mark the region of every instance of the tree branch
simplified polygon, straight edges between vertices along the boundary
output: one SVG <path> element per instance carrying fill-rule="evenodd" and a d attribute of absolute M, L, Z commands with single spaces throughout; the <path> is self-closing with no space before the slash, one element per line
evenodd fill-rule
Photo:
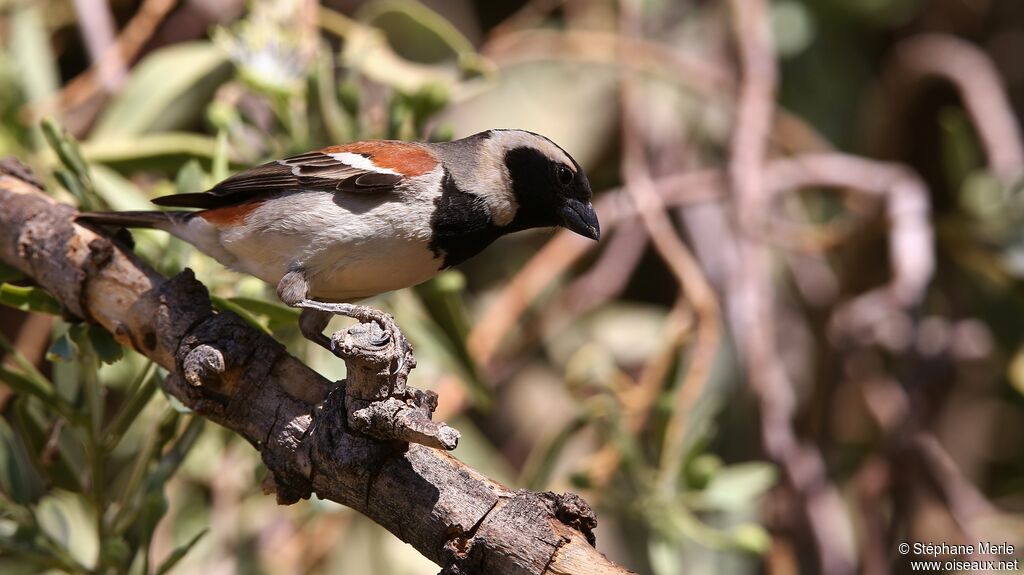
<path fill-rule="evenodd" d="M 168 280 L 144 264 L 128 249 L 109 238 L 73 222 L 75 210 L 44 195 L 27 169 L 13 160 L 0 161 L 0 260 L 19 268 L 60 301 L 70 315 L 96 323 L 109 331 L 118 341 L 139 351 L 173 373 L 165 384 L 166 390 L 199 414 L 242 435 L 258 449 L 272 474 L 279 503 L 289 504 L 316 494 L 362 512 L 444 568 L 443 573 L 532 574 L 583 574 L 628 573 L 593 548 L 594 514 L 578 495 L 511 490 L 442 452 L 422 445 L 376 440 L 350 429 L 347 386 L 333 384 L 287 353 L 283 346 L 230 313 L 214 313 L 206 290 L 188 270 Z M 348 330 L 350 348 L 356 348 L 371 335 L 366 328 Z M 426 429 L 443 428 L 412 416 L 411 426 Z M 413 407 L 429 404 L 429 397 L 416 396 Z"/>

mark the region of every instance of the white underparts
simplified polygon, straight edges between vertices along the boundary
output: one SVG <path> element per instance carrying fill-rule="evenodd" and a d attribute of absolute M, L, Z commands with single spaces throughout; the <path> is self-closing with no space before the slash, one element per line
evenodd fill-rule
<path fill-rule="evenodd" d="M 418 284 L 436 275 L 442 264 L 430 249 L 431 221 L 440 190 L 441 168 L 427 174 L 410 179 L 396 189 L 384 194 L 333 194 L 320 191 L 297 190 L 280 194 L 263 201 L 241 223 L 220 227 L 196 216 L 169 231 L 190 242 L 228 267 L 258 277 L 275 286 L 288 271 L 301 270 L 310 284 L 310 297 L 341 301 L 350 301 Z"/>

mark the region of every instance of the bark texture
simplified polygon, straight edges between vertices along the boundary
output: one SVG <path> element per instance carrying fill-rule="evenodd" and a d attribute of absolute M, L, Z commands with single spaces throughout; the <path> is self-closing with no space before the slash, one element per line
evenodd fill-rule
<path fill-rule="evenodd" d="M 359 373 L 358 389 L 330 382 L 287 353 L 281 345 L 230 313 L 214 313 L 205 287 L 187 270 L 169 280 L 152 270 L 114 239 L 74 223 L 75 210 L 46 196 L 28 170 L 12 159 L 0 161 L 0 259 L 24 272 L 60 300 L 68 315 L 104 326 L 120 343 L 132 347 L 172 372 L 166 390 L 201 415 L 242 435 L 260 451 L 264 462 L 272 472 L 278 500 L 285 505 L 316 494 L 360 511 L 440 565 L 446 574 L 581 574 L 630 573 L 594 549 L 592 531 L 597 522 L 589 506 L 577 495 L 512 490 L 480 474 L 444 452 L 411 441 L 451 448 L 458 436 L 456 431 L 428 419 L 435 398 L 395 383 L 394 376 L 378 369 L 381 351 L 369 326 L 357 326 L 334 336 L 344 341 L 349 373 Z M 383 402 L 366 394 L 376 388 L 389 390 Z M 397 425 L 393 434 L 381 433 L 380 419 Z M 355 430 L 353 425 L 366 430 L 381 440 Z"/>

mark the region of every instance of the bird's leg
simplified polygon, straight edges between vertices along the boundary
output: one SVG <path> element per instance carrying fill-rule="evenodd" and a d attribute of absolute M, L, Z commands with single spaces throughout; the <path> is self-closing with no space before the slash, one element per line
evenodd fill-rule
<path fill-rule="evenodd" d="M 300 331 L 305 338 L 329 350 L 332 349 L 331 339 L 326 336 L 323 332 L 332 317 L 331 313 L 307 308 L 301 310 L 299 321 Z"/>
<path fill-rule="evenodd" d="M 411 442 L 448 450 L 456 448 L 460 436 L 458 431 L 445 424 L 432 421 L 431 416 L 437 405 L 437 394 L 413 389 L 405 385 L 410 369 L 415 368 L 415 359 L 405 338 L 390 315 L 374 308 L 346 303 L 327 303 L 308 299 L 308 281 L 300 270 L 287 273 L 278 284 L 278 295 L 286 305 L 302 309 L 299 321 L 300 329 L 306 338 L 328 349 L 345 361 L 347 369 L 345 383 L 334 388 L 322 405 L 324 410 L 337 403 L 334 393 L 343 393 L 342 412 L 350 428 L 382 440 Z M 342 315 L 359 320 L 362 324 L 337 332 L 329 339 L 323 333 L 332 315 Z M 394 365 L 394 371 L 383 368 Z M 381 327 L 378 331 L 373 323 Z"/>
<path fill-rule="evenodd" d="M 346 303 L 332 303 L 316 301 L 308 298 L 308 281 L 301 271 L 295 270 L 286 274 L 279 283 L 277 289 L 278 295 L 283 302 L 290 306 L 302 309 L 299 322 L 301 332 L 306 338 L 337 354 L 334 340 L 322 334 L 332 315 L 340 315 L 352 318 L 364 323 L 375 322 L 383 329 L 380 338 L 371 343 L 380 346 L 385 345 L 389 340 L 394 342 L 399 350 L 401 359 L 395 371 L 401 371 L 405 365 L 405 357 L 411 348 L 391 315 L 371 307 Z"/>
<path fill-rule="evenodd" d="M 321 330 L 326 326 L 326 322 L 321 322 L 325 314 L 341 315 L 352 318 L 364 323 L 374 322 L 381 326 L 383 331 L 379 339 L 373 342 L 376 345 L 383 345 L 393 338 L 397 343 L 405 339 L 392 316 L 386 312 L 367 306 L 344 303 L 330 303 L 311 300 L 303 300 L 293 305 L 303 309 L 303 316 L 312 311 L 308 316 L 315 319 L 308 320 L 313 328 L 322 323 Z M 302 327 L 300 317 L 300 328 Z"/>

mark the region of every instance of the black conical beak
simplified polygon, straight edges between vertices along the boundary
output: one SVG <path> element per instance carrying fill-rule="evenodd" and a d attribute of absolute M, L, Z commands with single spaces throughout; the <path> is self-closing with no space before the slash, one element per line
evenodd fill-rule
<path fill-rule="evenodd" d="M 594 240 L 598 240 L 600 236 L 600 225 L 595 211 L 593 207 L 590 203 L 571 198 L 566 201 L 561 210 L 561 215 L 564 227 L 580 235 Z"/>

